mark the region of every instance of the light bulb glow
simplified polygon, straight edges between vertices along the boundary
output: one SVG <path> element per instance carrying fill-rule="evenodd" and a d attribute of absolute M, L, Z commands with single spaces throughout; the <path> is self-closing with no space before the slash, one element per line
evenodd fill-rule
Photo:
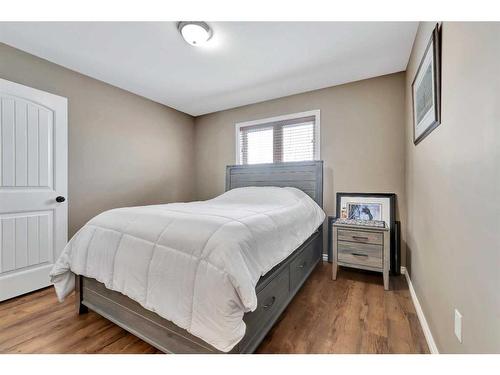
<path fill-rule="evenodd" d="M 200 46 L 206 43 L 210 39 L 211 35 L 210 29 L 209 29 L 208 25 L 198 22 L 189 23 L 187 22 L 180 25 L 179 29 L 181 34 L 187 43 L 193 46 Z"/>

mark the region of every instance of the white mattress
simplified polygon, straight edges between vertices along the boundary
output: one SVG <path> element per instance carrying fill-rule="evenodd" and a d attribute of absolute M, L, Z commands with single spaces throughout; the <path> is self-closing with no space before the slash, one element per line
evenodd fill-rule
<path fill-rule="evenodd" d="M 222 351 L 230 351 L 245 335 L 244 313 L 255 310 L 257 303 L 255 288 L 259 278 L 287 257 L 307 239 L 324 221 L 325 215 L 322 210 L 309 196 L 295 188 L 261 187 L 246 187 L 232 190 L 207 201 L 114 209 L 105 212 L 92 219 L 71 239 L 54 266 L 51 275 L 59 300 L 63 300 L 74 288 L 74 273 L 93 278 L 105 284 L 107 288 L 120 292 Z"/>

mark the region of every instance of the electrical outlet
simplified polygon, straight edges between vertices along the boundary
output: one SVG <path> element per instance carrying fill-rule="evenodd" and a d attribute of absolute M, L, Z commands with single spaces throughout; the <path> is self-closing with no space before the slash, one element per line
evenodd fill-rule
<path fill-rule="evenodd" d="M 454 331 L 455 335 L 460 343 L 462 343 L 462 314 L 456 309 L 455 308 L 455 312 Z"/>

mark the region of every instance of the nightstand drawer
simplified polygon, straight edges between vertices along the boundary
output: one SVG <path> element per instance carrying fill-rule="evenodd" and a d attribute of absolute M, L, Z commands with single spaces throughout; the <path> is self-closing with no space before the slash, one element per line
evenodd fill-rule
<path fill-rule="evenodd" d="M 383 245 L 383 234 L 379 232 L 357 231 L 354 230 L 338 229 L 338 241 L 347 241 L 363 243 L 372 244 Z"/>
<path fill-rule="evenodd" d="M 383 247 L 379 245 L 360 243 L 338 241 L 338 262 L 379 268 L 383 268 Z"/>

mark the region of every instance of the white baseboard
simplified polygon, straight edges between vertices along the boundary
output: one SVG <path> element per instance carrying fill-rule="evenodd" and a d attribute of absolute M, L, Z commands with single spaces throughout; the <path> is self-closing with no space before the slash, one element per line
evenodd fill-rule
<path fill-rule="evenodd" d="M 417 315 L 429 348 L 431 354 L 439 354 L 439 352 L 424 314 L 414 289 L 409 275 L 406 268 L 402 266 L 401 269 L 401 274 L 405 275 L 408 284 L 411 297 L 416 310 Z"/>
<path fill-rule="evenodd" d="M 328 261 L 328 254 L 323 253 L 322 256 L 323 261 Z"/>

